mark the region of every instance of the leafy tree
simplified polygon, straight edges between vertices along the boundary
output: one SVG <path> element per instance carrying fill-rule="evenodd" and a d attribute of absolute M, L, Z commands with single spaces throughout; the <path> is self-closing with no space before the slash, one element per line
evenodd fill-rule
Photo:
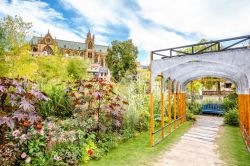
<path fill-rule="evenodd" d="M 4 43 L 5 39 L 4 32 L 5 30 L 0 21 L 0 57 L 1 59 L 4 54 L 5 42 Z"/>
<path fill-rule="evenodd" d="M 133 40 L 122 41 L 118 41 L 116 40 L 111 43 L 112 45 L 113 46 L 109 49 L 108 50 L 107 61 L 106 59 L 109 68 L 115 81 L 120 81 L 127 73 L 136 74 L 136 61 L 135 63 L 138 54 L 138 50 L 136 46 L 135 47 L 132 41 Z"/>
<path fill-rule="evenodd" d="M 19 55 L 21 50 L 24 49 L 28 50 L 28 44 L 26 40 L 25 39 L 30 32 L 30 27 L 31 29 L 32 24 L 24 21 L 23 20 L 21 17 L 15 16 L 16 17 L 7 16 L 7 17 L 0 20 L 0 27 L 1 27 L 0 31 L 1 41 L 0 39 L 1 45 L 0 43 L 1 50 L 1 54 L 6 53 L 8 53 L 12 55 Z"/>
<path fill-rule="evenodd" d="M 10 73 L 9 68 L 13 68 L 13 64 L 14 62 L 20 60 L 15 56 L 19 55 L 18 56 L 29 51 L 29 45 L 25 40 L 28 34 L 31 27 L 31 23 L 27 23 L 23 21 L 21 17 L 16 16 L 14 17 L 8 16 L 5 18 L 0 19 L 0 75 L 2 76 L 7 74 L 5 73 Z"/>

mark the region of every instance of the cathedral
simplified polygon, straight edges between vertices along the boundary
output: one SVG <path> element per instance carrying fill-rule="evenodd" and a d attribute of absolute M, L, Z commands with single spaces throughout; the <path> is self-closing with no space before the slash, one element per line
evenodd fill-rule
<path fill-rule="evenodd" d="M 106 59 L 108 46 L 101 45 L 95 44 L 95 36 L 88 32 L 87 36 L 85 40 L 85 43 L 70 41 L 53 38 L 49 31 L 48 32 L 44 37 L 33 36 L 33 37 L 30 42 L 31 48 L 31 55 L 34 56 L 43 56 L 54 55 L 54 50 L 58 49 L 60 53 L 61 53 L 66 57 L 78 56 L 83 58 L 84 59 L 89 59 L 91 63 L 90 68 L 89 66 L 88 72 L 90 72 L 94 75 L 109 81 L 111 76 L 109 71 L 106 65 Z"/>

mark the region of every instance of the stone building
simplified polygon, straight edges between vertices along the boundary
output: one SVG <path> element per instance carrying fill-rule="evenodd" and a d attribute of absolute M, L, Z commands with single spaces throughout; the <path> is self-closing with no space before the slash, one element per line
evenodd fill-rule
<path fill-rule="evenodd" d="M 84 59 L 88 59 L 91 63 L 90 68 L 89 66 L 88 72 L 94 73 L 92 74 L 107 80 L 110 80 L 110 73 L 106 65 L 106 59 L 108 46 L 101 45 L 95 44 L 95 36 L 88 32 L 87 36 L 85 40 L 85 43 L 79 42 L 70 41 L 53 38 L 49 31 L 48 32 L 45 36 L 37 37 L 39 36 L 33 36 L 33 37 L 30 42 L 31 48 L 31 55 L 36 56 L 43 56 L 54 55 L 54 52 L 56 49 L 66 57 L 78 56 L 83 58 Z"/>

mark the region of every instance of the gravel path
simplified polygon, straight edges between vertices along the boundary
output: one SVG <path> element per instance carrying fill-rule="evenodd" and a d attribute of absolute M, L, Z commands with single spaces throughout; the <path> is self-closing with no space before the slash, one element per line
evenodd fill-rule
<path fill-rule="evenodd" d="M 180 141 L 173 146 L 169 151 L 165 151 L 156 163 L 155 166 L 206 166 L 223 165 L 223 162 L 219 159 L 219 155 L 216 151 L 216 147 L 215 140 L 218 134 L 219 128 L 223 122 L 223 118 L 219 117 L 207 116 L 198 116 L 196 121 L 191 129 L 182 137 Z"/>

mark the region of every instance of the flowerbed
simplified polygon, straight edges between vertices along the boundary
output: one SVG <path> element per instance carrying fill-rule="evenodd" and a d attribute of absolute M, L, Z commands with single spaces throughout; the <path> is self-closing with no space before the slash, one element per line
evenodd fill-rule
<path fill-rule="evenodd" d="M 1 109 L 0 124 L 1 128 L 0 157 L 0 161 L 1 165 L 78 165 L 81 163 L 85 163 L 92 159 L 99 159 L 112 148 L 117 146 L 118 142 L 124 140 L 124 115 L 127 102 L 122 99 L 119 95 L 114 92 L 112 85 L 98 79 L 86 80 L 80 80 L 70 83 L 66 89 L 66 95 L 71 98 L 72 112 L 72 116 L 67 118 L 51 117 L 43 118 L 39 113 L 40 105 L 51 100 L 46 94 L 38 90 L 35 83 L 24 79 L 19 79 L 0 78 L 0 87 Z"/>

